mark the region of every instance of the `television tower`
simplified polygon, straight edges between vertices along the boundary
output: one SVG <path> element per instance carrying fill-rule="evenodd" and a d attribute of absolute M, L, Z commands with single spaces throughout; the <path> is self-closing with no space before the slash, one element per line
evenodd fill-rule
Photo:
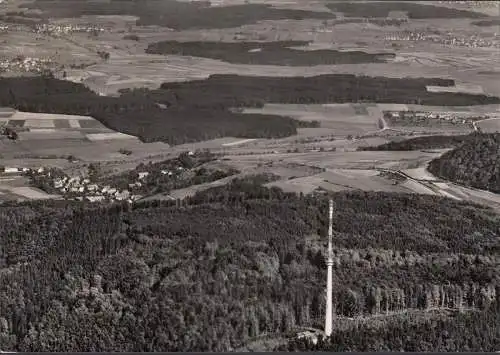
<path fill-rule="evenodd" d="M 332 271 L 333 263 L 333 254 L 332 245 L 333 229 L 332 225 L 333 219 L 333 200 L 329 200 L 329 219 L 328 240 L 328 244 L 327 269 L 327 292 L 326 305 L 325 328 L 325 335 L 330 336 L 332 332 L 333 323 L 332 312 L 333 314 L 332 295 L 332 289 L 333 269 Z"/>

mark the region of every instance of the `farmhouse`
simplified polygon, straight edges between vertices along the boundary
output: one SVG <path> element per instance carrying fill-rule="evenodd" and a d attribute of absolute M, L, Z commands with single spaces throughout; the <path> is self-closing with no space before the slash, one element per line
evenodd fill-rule
<path fill-rule="evenodd" d="M 54 181 L 54 187 L 58 189 L 62 188 L 64 185 L 64 181 L 59 179 L 58 179 Z"/>
<path fill-rule="evenodd" d="M 139 175 L 139 179 L 141 179 L 141 180 L 148 176 L 149 174 L 149 172 L 139 172 L 138 175 Z"/>
<path fill-rule="evenodd" d="M 120 201 L 128 199 L 130 196 L 130 192 L 127 190 L 123 190 L 125 191 L 115 193 L 115 198 Z"/>
<path fill-rule="evenodd" d="M 5 167 L 4 169 L 4 173 L 9 174 L 15 174 L 20 172 L 21 171 L 17 168 L 11 167 Z"/>
<path fill-rule="evenodd" d="M 102 201 L 106 198 L 104 196 L 100 195 L 96 196 L 86 196 L 86 199 L 91 202 L 97 202 Z"/>

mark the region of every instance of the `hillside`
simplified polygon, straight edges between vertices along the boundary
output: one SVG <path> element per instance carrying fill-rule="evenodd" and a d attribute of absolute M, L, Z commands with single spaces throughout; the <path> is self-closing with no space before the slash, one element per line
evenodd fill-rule
<path fill-rule="evenodd" d="M 150 202 L 139 205 L 96 206 L 58 201 L 1 205 L 0 210 L 1 285 L 0 306 L 10 318 L 1 318 L 0 348 L 21 351 L 220 351 L 235 349 L 262 334 L 283 334 L 302 326 L 322 326 L 324 309 L 324 237 L 326 230 L 327 197 L 305 197 L 265 188 L 251 180 L 237 180 L 230 185 L 209 190 L 190 198 L 182 206 L 175 202 Z M 499 216 L 482 207 L 431 196 L 355 192 L 332 194 L 336 207 L 334 217 L 335 252 L 334 303 L 338 317 L 366 316 L 381 319 L 395 341 L 386 345 L 392 350 L 420 350 L 429 348 L 425 343 L 406 346 L 408 329 L 418 326 L 410 317 L 408 326 L 384 314 L 408 310 L 434 321 L 466 326 L 468 347 L 462 346 L 457 350 L 490 351 L 498 349 L 498 323 L 466 323 L 446 315 L 447 310 L 462 310 L 466 316 L 498 319 L 499 280 L 500 242 L 497 233 L 500 223 Z M 365 347 L 385 350 L 373 322 L 367 321 L 357 332 L 355 350 Z M 462 343 L 463 332 L 450 331 L 444 348 Z M 437 327 L 424 327 L 419 339 L 431 337 Z"/>
<path fill-rule="evenodd" d="M 500 134 L 475 134 L 473 139 L 467 141 L 457 148 L 446 153 L 439 158 L 432 161 L 429 166 L 429 171 L 435 175 L 458 183 L 467 186 L 491 191 L 496 193 L 500 192 Z"/>
<path fill-rule="evenodd" d="M 265 103 L 306 104 L 369 102 L 454 106 L 459 106 L 500 103 L 500 98 L 491 96 L 456 93 L 433 93 L 426 90 L 427 85 L 454 86 L 454 80 L 434 78 L 389 78 L 335 74 L 310 77 L 259 77 L 232 75 L 212 75 L 208 79 L 174 83 L 165 83 L 157 90 L 138 89 L 134 90 L 123 90 L 120 97 L 101 97 L 81 84 L 45 77 L 0 78 L 0 106 L 13 107 L 21 111 L 92 116 L 109 128 L 138 137 L 145 142 L 160 141 L 177 144 L 207 140 L 227 136 L 247 138 L 280 138 L 296 134 L 299 127 L 316 127 L 318 122 L 306 122 L 276 115 L 252 114 L 234 112 L 234 107 L 262 107 Z"/>

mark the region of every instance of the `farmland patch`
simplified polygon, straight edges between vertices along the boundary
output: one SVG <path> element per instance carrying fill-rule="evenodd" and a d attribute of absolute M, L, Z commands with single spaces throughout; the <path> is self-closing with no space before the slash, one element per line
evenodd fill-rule
<path fill-rule="evenodd" d="M 493 119 L 489 119 L 477 122 L 476 125 L 480 128 L 482 132 L 487 133 L 493 133 L 500 132 L 500 118 L 491 118 Z"/>

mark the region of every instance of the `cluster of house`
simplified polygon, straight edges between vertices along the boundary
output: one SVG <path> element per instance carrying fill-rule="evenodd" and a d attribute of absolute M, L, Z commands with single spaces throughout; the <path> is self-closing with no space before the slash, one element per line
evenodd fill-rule
<path fill-rule="evenodd" d="M 64 25 L 46 24 L 41 24 L 34 27 L 34 32 L 41 34 L 62 35 L 69 34 L 77 32 L 86 33 L 104 32 L 105 30 L 104 28 L 93 25 L 74 25 L 68 24 Z"/>
<path fill-rule="evenodd" d="M 475 48 L 500 48 L 500 43 L 497 41 L 481 38 L 475 34 L 468 37 L 459 37 L 451 33 L 445 34 L 430 33 L 419 31 L 404 31 L 402 32 L 390 34 L 385 37 L 385 41 L 426 41 L 448 46 Z"/>
<path fill-rule="evenodd" d="M 384 116 L 390 118 L 394 119 L 398 119 L 409 120 L 414 122 L 432 120 L 444 120 L 453 123 L 471 124 L 475 121 L 490 118 L 486 115 L 478 117 L 459 116 L 455 113 L 443 112 L 437 113 L 433 112 L 415 111 L 384 111 Z"/>
<path fill-rule="evenodd" d="M 8 58 L 0 59 L 0 71 L 11 71 L 9 70 L 17 71 L 35 73 L 41 73 L 49 68 L 53 62 L 49 59 L 39 58 L 33 58 L 29 57 L 23 58 L 15 57 L 17 58 Z"/>
<path fill-rule="evenodd" d="M 66 176 L 64 177 L 53 179 L 53 186 L 60 191 L 64 195 L 70 194 L 71 196 L 77 195 L 75 198 L 79 200 L 83 200 L 85 199 L 91 202 L 106 201 L 127 201 L 131 203 L 142 197 L 138 195 L 132 195 L 128 189 L 122 190 L 117 189 L 108 185 L 104 186 L 100 186 L 99 184 L 91 182 L 91 179 L 80 177 L 70 177 Z"/>
<path fill-rule="evenodd" d="M 3 31 L 4 32 L 9 30 L 9 26 L 5 24 L 0 24 L 0 31 Z"/>
<path fill-rule="evenodd" d="M 460 0 L 449 0 L 445 1 L 441 0 L 443 1 L 438 1 L 439 4 L 463 5 L 466 5 L 476 7 L 499 7 L 498 2 L 494 1 L 476 0 L 466 0 L 468 1 Z"/>
<path fill-rule="evenodd" d="M 132 193 L 128 190 L 119 190 L 110 186 L 101 186 L 97 183 L 93 183 L 90 179 L 82 177 L 77 177 L 61 176 L 61 174 L 52 174 L 51 170 L 40 167 L 39 169 L 19 168 L 6 168 L 3 169 L 5 174 L 11 174 L 22 173 L 30 175 L 42 176 L 50 180 L 54 189 L 59 190 L 63 196 L 71 199 L 82 200 L 86 200 L 91 202 L 106 201 L 127 201 L 130 203 L 139 199 L 142 196 L 130 194 Z"/>

